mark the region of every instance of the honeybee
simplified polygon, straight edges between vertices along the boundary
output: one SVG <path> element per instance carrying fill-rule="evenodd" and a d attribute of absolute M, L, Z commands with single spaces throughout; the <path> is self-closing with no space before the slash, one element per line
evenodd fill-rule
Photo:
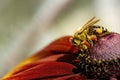
<path fill-rule="evenodd" d="M 88 50 L 92 45 L 93 47 L 93 45 L 97 40 L 99 37 L 104 36 L 104 35 L 109 33 L 109 31 L 105 28 L 101 26 L 99 26 L 93 25 L 101 20 L 97 19 L 95 21 L 95 17 L 94 17 L 88 21 L 81 29 L 77 30 L 71 40 L 73 44 L 79 48 L 80 48 L 81 52 L 89 51 Z"/>

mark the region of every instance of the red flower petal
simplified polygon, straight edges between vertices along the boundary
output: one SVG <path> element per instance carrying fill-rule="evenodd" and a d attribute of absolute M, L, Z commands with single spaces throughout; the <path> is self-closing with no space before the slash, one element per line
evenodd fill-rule
<path fill-rule="evenodd" d="M 64 62 L 72 62 L 73 59 L 74 59 L 74 56 L 69 54 L 56 54 L 56 55 L 48 56 L 48 57 L 39 60 L 34 61 L 30 63 L 19 67 L 14 69 L 14 72 L 12 73 L 13 76 L 15 74 L 28 69 L 28 68 L 31 68 L 39 64 L 42 64 L 50 61 L 56 61 L 57 60 L 57 61 L 62 61 L 63 62 L 64 61 Z M 64 58 L 66 58 L 64 59 Z M 69 58 L 69 59 L 68 59 Z M 66 59 L 66 60 L 65 60 Z"/>
<path fill-rule="evenodd" d="M 38 64 L 40 63 L 34 64 L 34 63 L 24 66 L 25 68 L 26 66 L 26 69 L 18 73 L 17 73 L 10 77 L 3 80 L 23 80 L 38 79 L 43 79 L 47 78 L 47 80 L 50 76 L 50 78 L 53 77 L 61 77 L 62 76 L 74 74 L 72 70 L 75 68 L 77 68 L 71 64 L 63 62 L 45 62 L 47 63 L 42 63 Z"/>

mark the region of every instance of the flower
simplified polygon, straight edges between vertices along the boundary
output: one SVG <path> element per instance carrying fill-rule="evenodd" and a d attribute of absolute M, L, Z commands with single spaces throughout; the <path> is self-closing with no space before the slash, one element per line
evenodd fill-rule
<path fill-rule="evenodd" d="M 69 40 L 70 40 L 71 36 L 67 36 L 60 38 L 53 42 L 45 48 L 37 53 L 31 57 L 27 59 L 20 64 L 5 76 L 4 76 L 2 80 L 55 80 L 85 80 L 88 78 L 90 78 L 90 76 L 95 78 L 94 73 L 94 71 L 89 71 L 89 75 L 87 72 L 85 73 L 83 72 L 87 71 L 85 69 L 84 67 L 83 70 L 79 70 L 81 69 L 81 66 L 75 66 L 75 62 L 72 61 L 76 59 L 76 54 L 80 53 L 79 52 L 79 49 L 71 44 Z M 120 47 L 119 41 L 120 39 L 120 34 L 114 33 L 110 33 L 110 34 L 99 39 L 98 43 L 95 44 L 94 47 L 90 48 L 93 50 L 90 50 L 90 55 L 92 56 L 95 55 L 100 55 L 97 57 L 98 59 L 104 56 L 105 57 L 104 59 L 108 60 L 108 58 L 112 58 L 111 59 L 118 57 L 118 55 L 113 55 L 114 51 L 117 52 L 117 50 L 119 55 L 120 54 L 119 51 L 118 51 Z M 109 80 L 111 77 L 116 78 L 116 76 L 120 77 L 120 65 L 119 65 L 115 63 L 108 65 L 111 67 L 113 71 L 107 71 L 112 74 L 112 73 L 116 73 L 116 75 L 114 74 L 110 76 L 109 75 Z M 105 76 L 108 74 L 106 73 L 107 74 L 102 74 Z M 92 53 L 96 53 L 98 54 L 94 54 L 92 55 Z M 100 67 L 103 67 L 103 69 L 105 65 L 104 65 Z M 100 49 L 103 51 L 99 52 Z M 115 70 L 117 72 L 112 72 Z M 105 62 L 107 65 L 107 61 Z M 77 70 L 77 72 L 75 71 L 73 70 Z M 102 46 L 97 46 L 100 45 Z M 82 73 L 84 74 L 79 74 Z M 109 44 L 109 48 L 108 46 Z M 99 50 L 97 50 L 98 48 Z M 110 48 L 112 49 L 109 49 Z M 107 53 L 108 52 L 110 53 Z M 92 57 L 91 58 L 92 60 Z"/>

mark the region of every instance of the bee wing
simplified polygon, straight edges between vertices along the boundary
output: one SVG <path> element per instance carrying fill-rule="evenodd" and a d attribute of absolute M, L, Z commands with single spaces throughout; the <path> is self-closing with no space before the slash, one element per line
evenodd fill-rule
<path fill-rule="evenodd" d="M 91 26 L 98 22 L 99 20 L 100 19 L 95 20 L 96 17 L 94 17 L 90 19 L 80 30 L 81 33 L 86 29 Z"/>
<path fill-rule="evenodd" d="M 95 17 L 91 18 L 88 22 L 87 20 L 86 24 L 83 25 L 85 26 L 95 19 L 97 17 Z"/>

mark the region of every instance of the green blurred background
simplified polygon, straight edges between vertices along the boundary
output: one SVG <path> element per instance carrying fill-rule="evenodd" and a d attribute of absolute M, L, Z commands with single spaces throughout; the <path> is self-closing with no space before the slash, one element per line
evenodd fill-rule
<path fill-rule="evenodd" d="M 0 62 L 1 60 L 0 67 L 0 77 L 1 77 L 12 68 L 17 64 L 27 57 L 42 49 L 45 46 L 51 42 L 55 39 L 66 35 L 73 35 L 74 31 L 80 27 L 85 24 L 85 22 L 94 16 L 102 20 L 97 24 L 107 27 L 112 31 L 114 31 L 120 33 L 120 9 L 120 1 L 118 0 L 0 0 Z"/>

